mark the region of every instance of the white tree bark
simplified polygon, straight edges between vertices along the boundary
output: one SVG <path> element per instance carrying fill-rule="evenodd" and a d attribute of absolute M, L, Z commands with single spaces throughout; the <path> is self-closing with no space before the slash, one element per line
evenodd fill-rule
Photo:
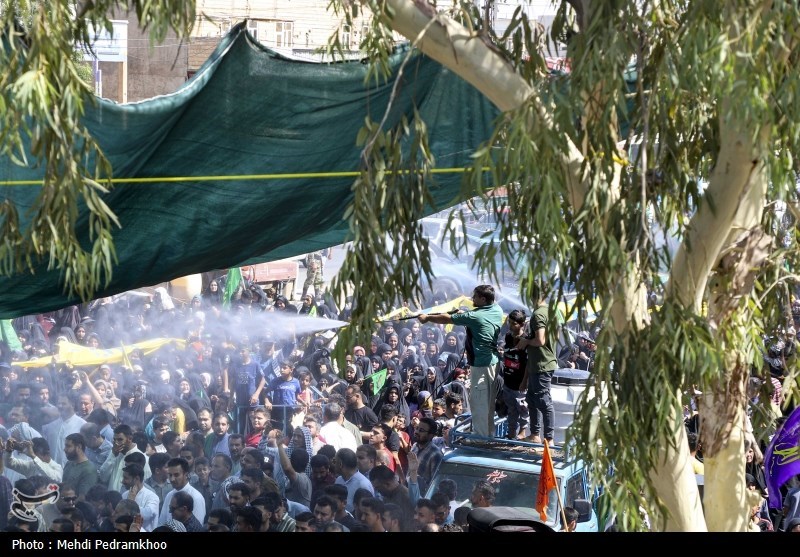
<path fill-rule="evenodd" d="M 533 89 L 498 52 L 489 47 L 482 39 L 451 19 L 437 14 L 425 0 L 387 0 L 387 6 L 393 15 L 392 28 L 410 40 L 424 53 L 454 72 L 477 89 L 502 111 L 508 111 L 520 108 L 527 102 L 534 104 L 539 126 L 553 128 L 552 118 Z M 584 157 L 574 143 L 568 139 L 568 152 L 564 154 L 563 161 L 572 204 L 576 209 L 582 206 L 587 187 L 584 182 L 582 168 Z"/>
<path fill-rule="evenodd" d="M 735 219 L 742 220 L 746 214 L 749 222 L 756 212 L 759 220 L 763 206 L 763 196 L 760 201 L 749 198 L 743 204 L 743 198 L 751 189 L 751 177 L 759 174 L 759 151 L 753 142 L 753 131 L 731 122 L 723 122 L 720 129 L 721 145 L 716 165 L 702 203 L 691 219 L 684 240 L 677 251 L 666 287 L 666 296 L 670 296 L 699 313 L 709 276 L 713 268 L 717 263 L 724 247 L 730 240 Z M 726 104 L 721 113 L 729 113 L 730 107 Z M 710 199 L 713 204 L 713 211 L 710 203 L 704 199 Z"/>
<path fill-rule="evenodd" d="M 706 195 L 713 200 L 715 211 L 705 202 L 691 219 L 686 241 L 679 248 L 667 286 L 666 294 L 699 312 L 709 276 L 719 259 L 725 245 L 735 233 L 735 219 L 749 221 L 761 212 L 758 196 L 750 190 L 751 178 L 758 165 L 750 134 L 723 125 L 721 150 Z M 388 0 L 387 4 L 393 15 L 392 27 L 415 43 L 420 50 L 456 73 L 474 86 L 503 111 L 517 109 L 525 103 L 532 103 L 541 126 L 553 126 L 551 118 L 533 89 L 521 78 L 501 55 L 462 26 L 439 14 L 424 0 Z M 672 531 L 705 531 L 706 523 L 690 461 L 686 436 L 680 417 L 676 412 L 674 423 L 676 449 L 666 445 L 661 465 L 651 474 L 661 500 L 670 514 L 657 528 Z M 630 326 L 640 327 L 648 321 L 643 286 L 636 282 L 636 270 L 623 277 L 620 285 L 613 294 L 609 315 L 618 333 Z M 582 205 L 588 188 L 582 169 L 584 157 L 575 144 L 568 140 L 563 162 L 572 205 L 577 211 Z M 721 494 L 722 481 L 728 488 L 735 461 L 734 456 L 741 446 L 741 442 L 734 434 L 721 452 L 710 460 L 708 469 L 718 468 L 719 481 L 706 484 L 706 502 Z M 730 515 L 730 505 L 740 499 L 734 494 L 708 506 L 707 513 Z M 712 516 L 708 523 L 728 530 L 729 524 Z M 739 461 L 737 474 L 744 474 Z"/>
<path fill-rule="evenodd" d="M 705 476 L 704 501 L 709 531 L 726 532 L 743 532 L 748 530 L 749 520 L 745 491 L 744 470 L 744 434 L 742 425 L 744 416 L 743 407 L 737 408 L 735 416 L 738 420 L 728 436 L 726 443 L 714 455 L 705 455 L 704 460 Z M 705 413 L 703 420 L 707 423 L 709 430 L 713 428 L 721 429 L 728 425 L 717 422 L 727 418 L 727 414 L 716 412 Z M 703 407 L 715 408 L 720 404 L 725 404 L 725 400 L 720 400 L 717 392 L 705 393 Z"/>
<path fill-rule="evenodd" d="M 690 460 L 692 458 L 688 451 L 687 433 L 681 416 L 676 413 L 673 417 L 672 426 L 676 433 L 675 437 L 676 449 L 669 445 L 663 446 L 663 461 L 650 475 L 659 496 L 670 513 L 667 517 L 655 518 L 653 526 L 655 530 L 673 532 L 706 532 L 706 525 L 696 480 Z"/>

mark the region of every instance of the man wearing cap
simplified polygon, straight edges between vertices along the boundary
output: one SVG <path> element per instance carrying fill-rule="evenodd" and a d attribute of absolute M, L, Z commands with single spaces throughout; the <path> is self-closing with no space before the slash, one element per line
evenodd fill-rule
<path fill-rule="evenodd" d="M 577 337 L 579 349 L 579 353 L 577 357 L 576 366 L 578 369 L 587 370 L 592 370 L 594 363 L 594 357 L 596 349 L 596 345 L 594 340 L 590 335 L 588 331 L 582 331 L 578 333 Z"/>

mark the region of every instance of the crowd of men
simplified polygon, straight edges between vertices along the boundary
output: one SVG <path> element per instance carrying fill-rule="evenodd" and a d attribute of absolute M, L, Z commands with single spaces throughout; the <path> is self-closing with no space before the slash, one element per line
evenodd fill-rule
<path fill-rule="evenodd" d="M 331 361 L 330 333 L 294 336 L 284 319 L 278 327 L 270 327 L 271 317 L 306 315 L 337 317 L 336 307 L 305 293 L 297 307 L 280 295 L 256 307 L 244 296 L 223 305 L 220 284 L 212 282 L 203 296 L 180 308 L 162 288 L 152 297 L 127 295 L 13 321 L 20 344 L 0 343 L 0 451 L 0 528 L 7 531 L 116 532 L 201 531 L 460 531 L 471 506 L 491 506 L 495 495 L 491 483 L 477 483 L 466 507 L 456 505 L 455 482 L 443 480 L 427 499 L 428 485 L 448 445 L 443 436 L 462 412 L 483 412 L 486 436 L 494 413 L 495 395 L 469 396 L 477 368 L 481 371 L 479 393 L 495 380 L 489 370 L 498 363 L 497 343 L 505 317 L 493 301 L 492 287 L 476 287 L 473 310 L 451 315 L 439 325 L 434 315 L 420 320 L 378 323 L 369 347 L 353 346 L 342 362 Z M 66 342 L 100 350 L 123 347 L 109 363 L 86 365 L 59 358 L 60 344 Z M 181 339 L 146 355 L 136 343 L 156 338 Z M 474 334 L 483 326 L 491 342 Z M 34 361 L 48 357 L 46 366 Z"/>
<path fill-rule="evenodd" d="M 453 480 L 441 479 L 428 489 L 449 444 L 448 433 L 460 415 L 470 414 L 473 435 L 493 437 L 495 414 L 507 417 L 507 437 L 541 443 L 553 439 L 553 411 L 549 382 L 558 368 L 593 370 L 596 332 L 582 331 L 561 350 L 551 338 L 546 285 L 540 287 L 531 317 L 521 308 L 504 315 L 495 302 L 492 286 L 480 285 L 473 290 L 472 309 L 446 314 L 424 314 L 415 319 L 378 322 L 368 347 L 353 346 L 339 363 L 331 357 L 335 336 L 322 325 L 315 334 L 295 335 L 292 318 L 347 318 L 334 304 L 308 293 L 313 279 L 297 305 L 271 291 L 256 297 L 246 283 L 230 304 L 223 304 L 224 285 L 212 280 L 204 294 L 182 308 L 161 288 L 152 297 L 129 294 L 12 321 L 18 344 L 4 335 L 0 351 L 0 530 L 73 532 L 382 531 L 462 531 L 470 509 L 495 503 L 492 483 L 477 481 L 465 506 Z M 767 509 L 763 447 L 783 417 L 781 387 L 788 359 L 794 356 L 794 329 L 766 341 L 764 360 L 771 374 L 770 416 L 751 415 L 747 454 L 748 489 L 762 494 L 751 513 L 753 530 L 800 529 L 800 511 Z M 703 475 L 695 393 L 685 412 L 695 473 Z M 109 356 L 106 363 L 88 365 L 62 358 L 62 348 L 75 344 Z M 785 498 L 800 509 L 800 489 L 790 481 Z M 153 352 L 140 347 L 153 339 L 174 339 Z M 566 508 L 564 530 L 574 527 L 573 509 Z M 757 402 L 761 388 L 751 379 L 751 397 Z M 800 302 L 792 306 L 796 322 L 800 324 Z"/>

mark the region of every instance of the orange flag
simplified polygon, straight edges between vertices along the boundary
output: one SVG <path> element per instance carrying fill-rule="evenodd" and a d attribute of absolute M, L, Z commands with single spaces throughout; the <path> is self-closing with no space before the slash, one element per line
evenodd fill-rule
<path fill-rule="evenodd" d="M 546 511 L 549 501 L 549 494 L 550 490 L 556 488 L 557 484 L 547 439 L 544 442 L 544 449 L 538 486 L 535 509 L 540 512 L 540 519 L 544 522 L 548 521 Z"/>

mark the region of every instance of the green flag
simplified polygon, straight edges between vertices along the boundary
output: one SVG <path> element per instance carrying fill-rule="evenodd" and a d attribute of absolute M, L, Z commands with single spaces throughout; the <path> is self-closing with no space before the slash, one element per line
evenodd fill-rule
<path fill-rule="evenodd" d="M 387 368 L 385 368 L 373 373 L 368 377 L 372 380 L 371 385 L 371 389 L 372 395 L 376 395 L 383 387 L 386 381 L 388 370 Z"/>
<path fill-rule="evenodd" d="M 229 269 L 227 276 L 223 298 L 223 307 L 230 308 L 232 298 L 242 281 L 241 271 L 239 267 Z"/>
<path fill-rule="evenodd" d="M 19 340 L 18 336 L 12 325 L 12 319 L 4 319 L 0 321 L 0 332 L 2 337 L 2 341 L 5 342 L 12 351 L 19 351 L 23 350 L 22 344 Z"/>

